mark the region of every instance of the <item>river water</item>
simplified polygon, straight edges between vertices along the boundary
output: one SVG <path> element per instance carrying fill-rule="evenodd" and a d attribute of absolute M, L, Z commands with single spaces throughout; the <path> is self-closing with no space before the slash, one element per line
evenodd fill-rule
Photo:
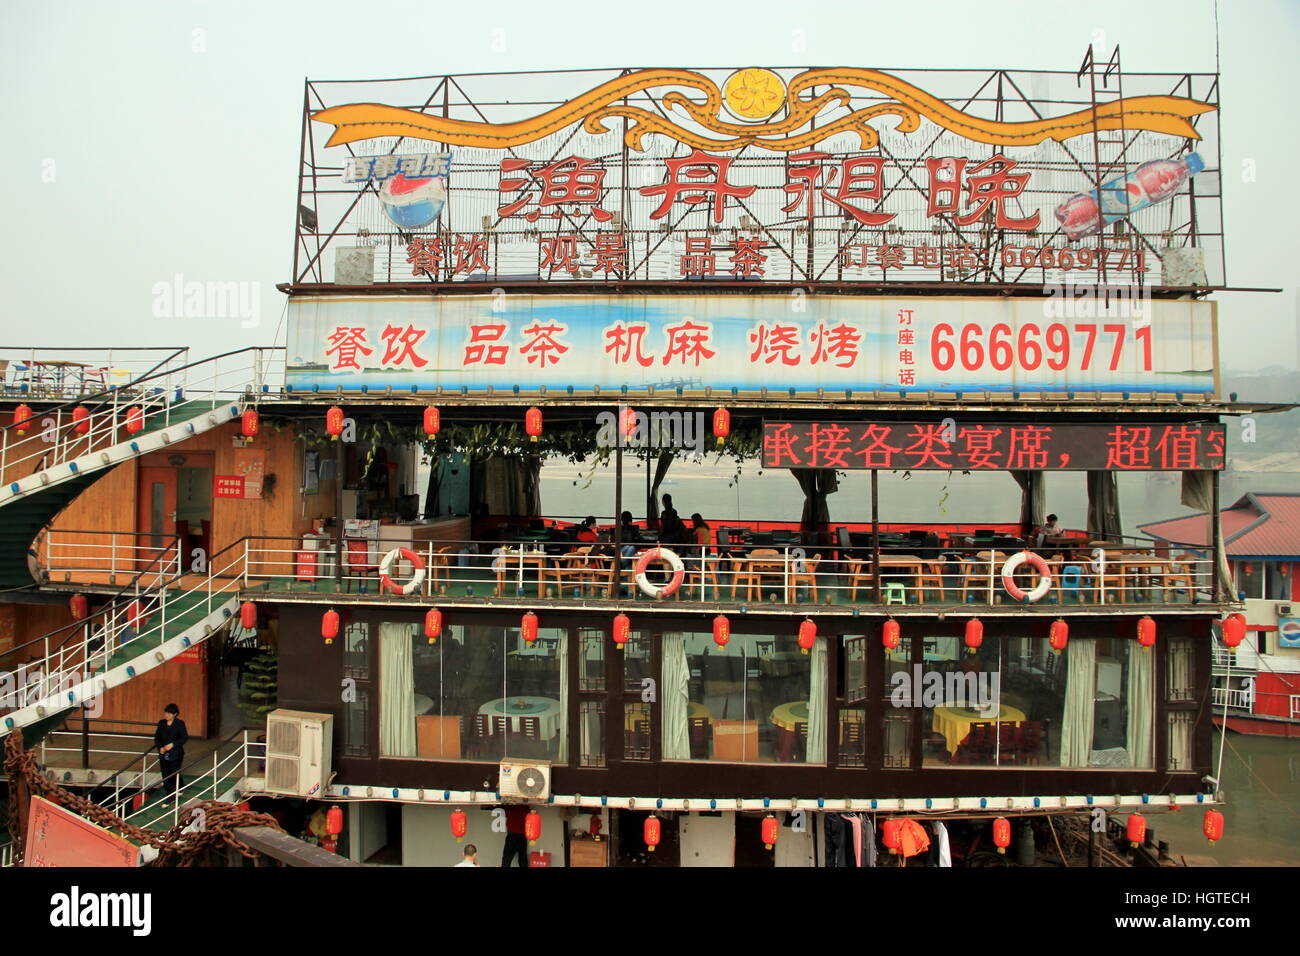
<path fill-rule="evenodd" d="M 1189 865 L 1300 865 L 1300 738 L 1278 739 L 1228 734 L 1220 777 L 1225 796 L 1226 839 L 1210 847 L 1203 836 L 1201 810 L 1153 815 L 1149 823 L 1161 841 L 1169 841 L 1174 858 L 1183 857 Z M 1006 473 L 963 475 L 929 472 L 882 473 L 878 484 L 881 522 L 1016 522 L 1019 516 L 1020 490 Z M 703 464 L 675 462 L 660 492 L 670 492 L 683 519 L 697 511 L 712 523 L 736 519 L 799 520 L 803 497 L 794 479 L 785 471 L 762 473 L 753 462 L 746 464 L 738 482 L 734 480 L 736 465 L 709 459 Z M 597 516 L 607 521 L 614 511 L 613 467 L 596 469 L 557 461 L 543 467 L 541 493 L 543 512 L 549 516 Z M 1195 513 L 1180 504 L 1180 484 L 1176 475 L 1119 475 L 1120 509 L 1126 534 L 1136 535 L 1139 524 Z M 1084 528 L 1087 500 L 1083 473 L 1059 473 L 1047 477 L 1047 506 L 1066 528 Z M 870 521 L 870 480 L 867 472 L 850 472 L 828 500 L 832 521 Z M 1226 509 L 1247 492 L 1300 492 L 1300 473 L 1249 473 L 1223 475 L 1221 501 Z M 646 464 L 626 456 L 622 504 L 638 518 L 645 516 Z M 1216 765 L 1220 739 L 1216 731 L 1214 742 Z"/>

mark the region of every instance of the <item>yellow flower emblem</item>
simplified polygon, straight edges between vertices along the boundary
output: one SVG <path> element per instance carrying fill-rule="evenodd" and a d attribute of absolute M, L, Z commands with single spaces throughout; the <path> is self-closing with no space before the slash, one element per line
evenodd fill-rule
<path fill-rule="evenodd" d="M 774 114 L 784 102 L 785 86 L 779 75 L 769 70 L 758 68 L 746 68 L 735 72 L 724 83 L 723 92 L 726 103 L 730 111 L 739 117 L 753 120 L 766 119 Z"/>

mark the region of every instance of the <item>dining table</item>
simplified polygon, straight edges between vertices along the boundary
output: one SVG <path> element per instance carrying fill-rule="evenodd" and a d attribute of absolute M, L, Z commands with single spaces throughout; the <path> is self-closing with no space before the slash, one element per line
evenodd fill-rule
<path fill-rule="evenodd" d="M 491 735 L 496 733 L 497 722 L 494 718 L 506 718 L 508 733 L 520 733 L 522 728 L 521 718 L 537 718 L 540 739 L 547 740 L 554 738 L 559 732 L 561 713 L 561 701 L 551 698 L 535 696 L 512 696 L 490 700 L 481 705 L 478 712 L 489 717 L 487 730 Z"/>
<path fill-rule="evenodd" d="M 973 709 L 959 704 L 934 707 L 932 725 L 932 729 L 944 737 L 946 748 L 950 754 L 955 754 L 961 742 L 969 734 L 971 724 L 980 722 L 997 723 L 1017 723 L 1025 720 L 1026 716 L 1024 712 L 1007 704 L 1002 703 L 995 717 L 990 710 Z"/>

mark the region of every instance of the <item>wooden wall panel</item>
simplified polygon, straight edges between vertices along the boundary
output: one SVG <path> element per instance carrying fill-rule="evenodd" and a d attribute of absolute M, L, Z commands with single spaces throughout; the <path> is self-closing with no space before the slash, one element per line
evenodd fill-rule
<path fill-rule="evenodd" d="M 207 737 L 209 733 L 207 682 L 208 669 L 206 645 L 199 645 L 197 650 L 203 651 L 198 662 L 170 661 L 106 692 L 103 696 L 101 719 L 112 719 L 155 722 L 161 718 L 163 709 L 168 703 L 177 703 L 190 735 L 194 737 Z"/>

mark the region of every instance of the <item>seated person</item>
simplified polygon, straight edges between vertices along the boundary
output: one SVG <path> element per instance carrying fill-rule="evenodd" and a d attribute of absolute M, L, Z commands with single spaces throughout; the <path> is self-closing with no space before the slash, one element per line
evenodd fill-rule
<path fill-rule="evenodd" d="M 644 539 L 640 527 L 634 523 L 633 517 L 631 511 L 623 511 L 620 517 L 620 533 L 621 541 L 625 544 L 634 544 L 643 543 Z"/>
<path fill-rule="evenodd" d="M 1058 517 L 1054 514 L 1049 514 L 1046 519 L 1046 523 L 1039 528 L 1037 534 L 1036 541 L 1037 547 L 1042 547 L 1045 539 L 1060 536 L 1060 529 L 1058 521 Z"/>
<path fill-rule="evenodd" d="M 671 511 L 662 519 L 659 538 L 661 544 L 668 545 L 695 542 L 694 534 L 677 516 L 676 511 Z"/>
<path fill-rule="evenodd" d="M 578 527 L 575 536 L 575 540 L 579 542 L 590 543 L 598 541 L 599 537 L 596 531 L 596 520 L 594 516 L 587 516 Z"/>

